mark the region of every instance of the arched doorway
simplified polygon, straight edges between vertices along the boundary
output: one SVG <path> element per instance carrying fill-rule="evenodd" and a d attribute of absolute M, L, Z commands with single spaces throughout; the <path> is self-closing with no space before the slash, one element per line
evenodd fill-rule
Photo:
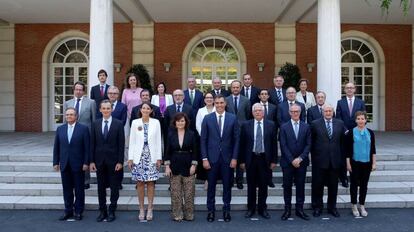
<path fill-rule="evenodd" d="M 353 82 L 356 87 L 356 96 L 364 100 L 366 105 L 366 109 L 368 116 L 368 126 L 375 130 L 379 129 L 378 108 L 379 108 L 378 97 L 378 88 L 379 84 L 378 71 L 378 63 L 375 51 L 373 49 L 367 42 L 359 38 L 351 37 L 341 40 L 341 47 L 342 54 L 341 63 L 342 61 L 341 70 L 342 96 L 344 96 L 344 85 L 348 82 Z"/>
<path fill-rule="evenodd" d="M 72 86 L 77 81 L 81 81 L 87 84 L 88 72 L 89 48 L 89 43 L 86 39 L 78 37 L 71 37 L 73 38 L 68 38 L 58 43 L 52 51 L 50 58 L 50 69 L 49 73 L 50 75 L 49 79 L 50 95 L 49 105 L 51 114 L 49 120 L 50 123 L 49 128 L 54 130 L 63 123 L 64 116 L 63 107 L 64 102 L 73 98 L 73 93 Z"/>

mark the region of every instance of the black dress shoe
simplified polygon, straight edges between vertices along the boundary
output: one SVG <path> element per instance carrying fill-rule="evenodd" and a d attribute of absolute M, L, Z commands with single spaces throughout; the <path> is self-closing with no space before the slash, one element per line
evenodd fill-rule
<path fill-rule="evenodd" d="M 225 211 L 224 213 L 223 211 L 223 218 L 225 222 L 230 222 L 231 221 L 231 217 L 229 212 Z"/>
<path fill-rule="evenodd" d="M 254 215 L 254 211 L 250 210 L 248 210 L 247 212 L 246 210 L 245 217 L 246 218 L 250 218 Z"/>
<path fill-rule="evenodd" d="M 78 221 L 82 220 L 82 214 L 74 214 L 74 218 L 77 222 Z"/>
<path fill-rule="evenodd" d="M 341 181 L 341 185 L 345 188 L 348 188 L 349 186 L 349 184 L 348 179 L 345 179 Z"/>
<path fill-rule="evenodd" d="M 285 221 L 286 220 L 291 216 L 291 210 L 289 210 L 285 209 L 285 210 L 281 217 L 281 220 Z"/>
<path fill-rule="evenodd" d="M 241 190 L 242 188 L 243 190 L 243 186 L 244 187 L 242 183 L 237 183 L 237 188 Z"/>
<path fill-rule="evenodd" d="M 115 214 L 113 211 L 110 211 L 107 218 L 107 222 L 111 222 L 115 220 L 116 219 Z"/>
<path fill-rule="evenodd" d="M 123 185 L 121 184 L 119 189 L 122 190 L 123 189 Z"/>
<path fill-rule="evenodd" d="M 101 222 L 107 218 L 108 216 L 107 211 L 102 210 L 99 215 L 96 219 L 97 222 Z"/>
<path fill-rule="evenodd" d="M 322 210 L 320 209 L 314 209 L 313 214 L 314 217 L 320 217 L 322 213 Z"/>
<path fill-rule="evenodd" d="M 273 188 L 275 188 L 275 184 L 273 182 L 269 182 L 268 185 L 268 187 Z"/>
<path fill-rule="evenodd" d="M 90 188 L 90 184 L 84 184 L 84 188 L 85 190 Z"/>
<path fill-rule="evenodd" d="M 329 208 L 328 213 L 335 217 L 340 217 L 340 215 L 338 211 L 336 210 L 338 209 L 330 209 Z"/>
<path fill-rule="evenodd" d="M 263 210 L 262 212 L 259 212 L 259 215 L 264 218 L 266 219 L 270 219 L 271 217 L 267 210 Z"/>
<path fill-rule="evenodd" d="M 213 222 L 215 219 L 215 213 L 213 212 L 208 212 L 207 219 L 208 222 Z"/>
<path fill-rule="evenodd" d="M 299 210 L 295 211 L 296 216 L 297 216 L 307 221 L 310 220 L 309 216 L 306 214 L 305 213 L 303 210 Z"/>
<path fill-rule="evenodd" d="M 61 221 L 65 221 L 72 217 L 73 217 L 73 213 L 65 213 L 61 216 L 60 216 L 59 220 Z"/>

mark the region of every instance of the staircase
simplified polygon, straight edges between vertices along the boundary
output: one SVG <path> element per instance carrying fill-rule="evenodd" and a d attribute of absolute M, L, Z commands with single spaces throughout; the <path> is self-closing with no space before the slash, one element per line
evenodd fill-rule
<path fill-rule="evenodd" d="M 24 152 L 16 146 L 22 146 L 22 143 L 11 139 L 1 142 L 0 157 L 0 209 L 64 209 L 60 173 L 53 171 L 51 145 L 53 136 L 49 135 L 48 140 L 39 144 L 28 143 Z M 411 154 L 397 154 L 389 153 L 377 154 L 377 170 L 371 174 L 366 205 L 370 208 L 401 208 L 414 207 L 414 150 Z M 129 172 L 125 170 L 125 175 L 118 205 L 119 210 L 138 210 L 136 191 L 131 181 Z M 281 186 L 282 174 L 279 167 L 273 174 L 273 180 L 276 186 L 275 188 L 269 188 L 269 196 L 267 201 L 269 209 L 283 209 L 283 190 Z M 162 176 L 157 182 L 156 187 L 155 210 L 170 210 L 170 197 L 168 189 L 168 179 Z M 232 209 L 241 210 L 246 209 L 247 199 L 247 185 L 245 184 L 243 190 L 232 188 Z M 195 200 L 196 210 L 206 210 L 206 192 L 203 188 L 203 182 L 196 182 L 196 196 Z M 92 184 L 90 189 L 86 191 L 86 209 L 98 209 L 97 184 Z M 348 189 L 339 186 L 338 195 L 338 208 L 349 207 L 350 198 Z M 311 167 L 308 166 L 305 207 L 310 208 L 310 178 Z M 221 206 L 222 187 L 218 184 L 217 191 L 218 210 Z M 92 183 L 96 183 L 96 175 L 92 173 Z M 8 143 L 11 149 L 6 149 L 4 143 Z"/>

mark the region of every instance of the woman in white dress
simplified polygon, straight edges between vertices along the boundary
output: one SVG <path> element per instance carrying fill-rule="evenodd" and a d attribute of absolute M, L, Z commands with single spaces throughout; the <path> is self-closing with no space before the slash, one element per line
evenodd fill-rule
<path fill-rule="evenodd" d="M 299 102 L 303 103 L 305 106 L 306 110 L 307 110 L 311 107 L 316 105 L 316 103 L 314 95 L 312 92 L 307 91 L 308 84 L 308 80 L 306 79 L 303 79 L 299 80 L 299 87 L 300 91 L 297 92 L 296 99 Z"/>
<path fill-rule="evenodd" d="M 196 129 L 199 135 L 201 135 L 201 132 L 202 122 L 205 116 L 210 113 L 215 112 L 214 102 L 214 98 L 212 94 L 209 92 L 205 94 L 204 99 L 205 105 L 204 107 L 199 109 L 197 114 L 196 117 Z M 202 167 L 202 162 L 198 162 L 199 164 L 197 167 L 197 179 L 206 181 L 205 182 L 204 189 L 207 190 L 208 183 L 207 180 L 207 174 L 206 170 Z"/>

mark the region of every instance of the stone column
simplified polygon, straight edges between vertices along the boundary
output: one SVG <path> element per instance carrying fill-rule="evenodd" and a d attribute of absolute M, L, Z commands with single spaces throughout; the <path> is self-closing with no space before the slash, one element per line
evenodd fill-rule
<path fill-rule="evenodd" d="M 88 85 L 89 89 L 93 86 L 99 84 L 97 74 L 100 69 L 104 69 L 108 74 L 107 84 L 113 85 L 114 79 L 113 62 L 113 4 L 112 0 L 91 0 L 90 21 L 90 36 L 89 69 Z"/>
<path fill-rule="evenodd" d="M 317 89 L 326 92 L 327 98 L 326 102 L 336 107 L 337 100 L 339 100 L 341 96 L 341 46 L 340 13 L 340 0 L 318 0 L 318 23 L 317 46 Z"/>

